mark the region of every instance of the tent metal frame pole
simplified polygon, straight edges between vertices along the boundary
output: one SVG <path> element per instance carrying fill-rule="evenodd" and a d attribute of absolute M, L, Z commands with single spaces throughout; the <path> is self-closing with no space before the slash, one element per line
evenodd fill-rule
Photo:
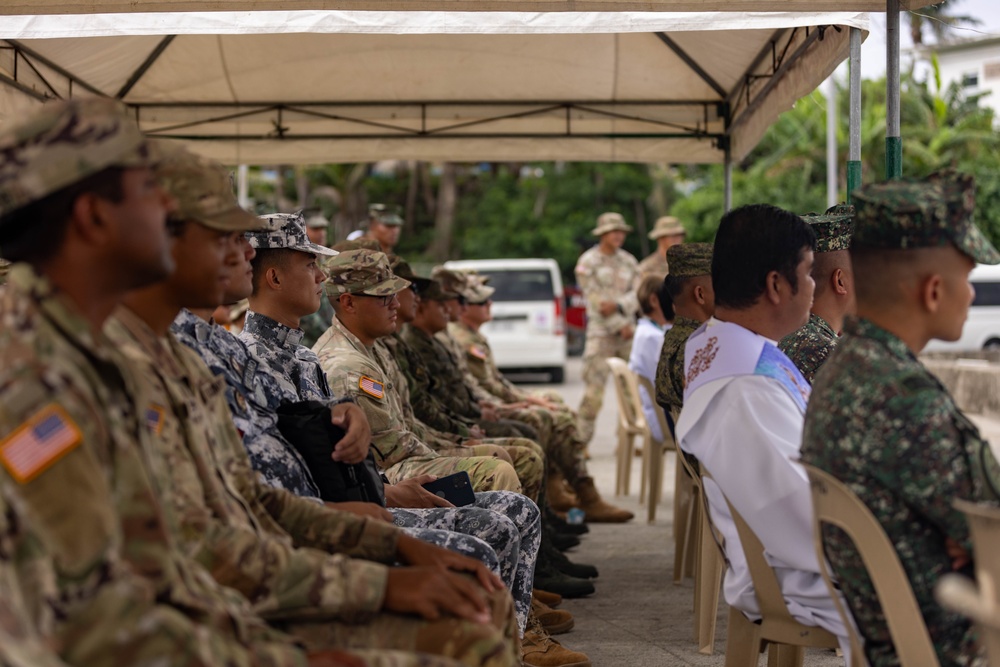
<path fill-rule="evenodd" d="M 826 128 L 827 187 L 827 208 L 836 205 L 839 199 L 838 150 L 837 133 L 839 112 L 838 107 L 838 93 L 836 79 L 832 74 L 828 80 L 828 88 L 826 102 L 827 119 Z"/>
<path fill-rule="evenodd" d="M 847 172 L 847 202 L 851 203 L 851 193 L 862 186 L 861 151 L 861 69 L 860 65 L 861 53 L 861 30 L 857 28 L 850 28 L 849 94 L 849 138 Z"/>
<path fill-rule="evenodd" d="M 900 25 L 900 0 L 887 0 L 886 18 L 887 34 L 886 75 L 887 79 L 886 90 L 887 105 L 886 134 L 886 179 L 900 178 L 902 174 L 902 148 L 900 132 L 900 59 L 899 55 Z"/>
<path fill-rule="evenodd" d="M 729 212 L 732 208 L 732 163 L 731 150 L 727 143 L 724 153 L 724 212 Z"/>

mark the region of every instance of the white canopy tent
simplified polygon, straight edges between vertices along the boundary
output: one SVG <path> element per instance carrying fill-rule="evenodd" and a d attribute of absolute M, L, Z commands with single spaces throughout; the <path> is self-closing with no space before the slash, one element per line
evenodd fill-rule
<path fill-rule="evenodd" d="M 0 13 L 34 12 L 0 20 L 0 115 L 47 98 L 97 94 L 120 98 L 134 109 L 142 128 L 151 134 L 190 143 L 199 152 L 229 163 L 300 163 L 369 161 L 387 158 L 433 160 L 582 160 L 705 163 L 744 158 L 779 114 L 825 79 L 848 54 L 848 28 L 867 29 L 867 15 L 854 13 L 617 12 L 587 13 L 300 11 L 189 12 L 43 15 L 45 3 L 5 0 Z M 448 6 L 568 8 L 565 2 L 414 2 L 284 2 L 282 6 Z M 218 10 L 232 2 L 141 2 L 142 8 Z M 135 8 L 136 2 L 61 2 L 63 12 Z M 723 3 L 611 2 L 578 4 L 671 8 L 695 4 L 718 9 Z M 798 7 L 795 2 L 748 3 L 737 0 L 727 6 Z M 872 8 L 880 3 L 847 1 L 836 4 Z M 258 8 L 276 3 L 240 2 Z"/>

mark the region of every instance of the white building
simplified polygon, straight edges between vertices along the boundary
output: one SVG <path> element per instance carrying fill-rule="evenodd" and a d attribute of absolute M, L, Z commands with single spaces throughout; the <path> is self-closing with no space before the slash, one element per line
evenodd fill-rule
<path fill-rule="evenodd" d="M 996 119 L 1000 122 L 1000 38 L 994 37 L 986 39 L 928 46 L 923 51 L 928 60 L 930 53 L 937 53 L 943 90 L 947 90 L 953 82 L 958 82 L 968 95 L 986 93 L 980 100 L 980 105 L 990 107 L 994 110 Z"/>

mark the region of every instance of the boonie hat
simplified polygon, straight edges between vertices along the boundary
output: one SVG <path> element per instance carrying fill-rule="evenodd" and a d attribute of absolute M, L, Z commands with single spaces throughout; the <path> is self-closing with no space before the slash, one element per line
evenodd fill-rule
<path fill-rule="evenodd" d="M 163 157 L 154 170 L 161 184 L 177 201 L 177 210 L 171 214 L 172 219 L 193 220 L 211 229 L 227 232 L 266 229 L 267 222 L 240 208 L 234 193 L 231 174 L 221 163 L 195 154 L 181 147 L 164 147 L 161 142 L 153 142 Z"/>
<path fill-rule="evenodd" d="M 289 249 L 324 256 L 334 256 L 338 254 L 336 250 L 311 242 L 307 237 L 303 216 L 299 213 L 289 214 L 277 213 L 259 216 L 267 225 L 259 231 L 249 232 L 247 236 L 252 247 L 259 249 Z"/>
<path fill-rule="evenodd" d="M 954 244 L 958 250 L 979 263 L 988 264 L 1000 264 L 1000 255 L 973 222 L 975 203 L 975 182 L 973 176 L 949 170 L 933 174 L 925 179 L 904 179 L 866 185 L 852 194 L 856 209 L 853 239 L 854 246 L 891 249 L 906 249 L 940 247 Z"/>
<path fill-rule="evenodd" d="M 649 240 L 656 240 L 665 236 L 685 235 L 686 231 L 678 219 L 672 216 L 663 216 L 658 218 L 654 226 L 653 230 L 648 233 Z"/>
<path fill-rule="evenodd" d="M 667 249 L 666 256 L 669 268 L 669 275 L 679 278 L 692 277 L 711 274 L 711 269 L 713 250 L 713 244 L 700 242 L 698 243 L 683 243 L 674 245 Z"/>
<path fill-rule="evenodd" d="M 816 252 L 819 253 L 849 250 L 853 230 L 854 206 L 846 204 L 839 204 L 830 208 L 823 214 L 812 213 L 800 216 L 814 230 L 816 237 Z"/>
<path fill-rule="evenodd" d="M 384 296 L 398 293 L 410 285 L 409 281 L 394 275 L 386 253 L 367 249 L 356 249 L 339 253 L 337 257 L 325 262 L 323 267 L 326 274 L 326 294 L 335 296 L 342 294 L 361 294 L 373 296 Z"/>
<path fill-rule="evenodd" d="M 0 128 L 0 228 L 4 217 L 15 211 L 109 167 L 150 167 L 155 163 L 154 152 L 123 104 L 110 99 L 93 97 L 47 103 L 28 117 Z"/>
<path fill-rule="evenodd" d="M 621 214 L 614 212 L 607 212 L 600 215 L 597 220 L 597 225 L 592 231 L 593 236 L 599 236 L 614 231 L 623 231 L 628 232 L 632 231 L 632 227 L 627 224 Z"/>

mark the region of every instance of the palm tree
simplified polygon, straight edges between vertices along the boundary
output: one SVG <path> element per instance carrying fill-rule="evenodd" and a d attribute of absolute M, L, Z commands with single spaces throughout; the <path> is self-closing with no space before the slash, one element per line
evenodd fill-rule
<path fill-rule="evenodd" d="M 957 27 L 961 25 L 982 25 L 981 21 L 973 16 L 952 14 L 951 9 L 955 4 L 954 0 L 943 0 L 938 3 L 921 9 L 908 12 L 910 31 L 912 41 L 915 46 L 924 45 L 925 31 L 934 36 L 936 42 L 942 42 Z"/>

